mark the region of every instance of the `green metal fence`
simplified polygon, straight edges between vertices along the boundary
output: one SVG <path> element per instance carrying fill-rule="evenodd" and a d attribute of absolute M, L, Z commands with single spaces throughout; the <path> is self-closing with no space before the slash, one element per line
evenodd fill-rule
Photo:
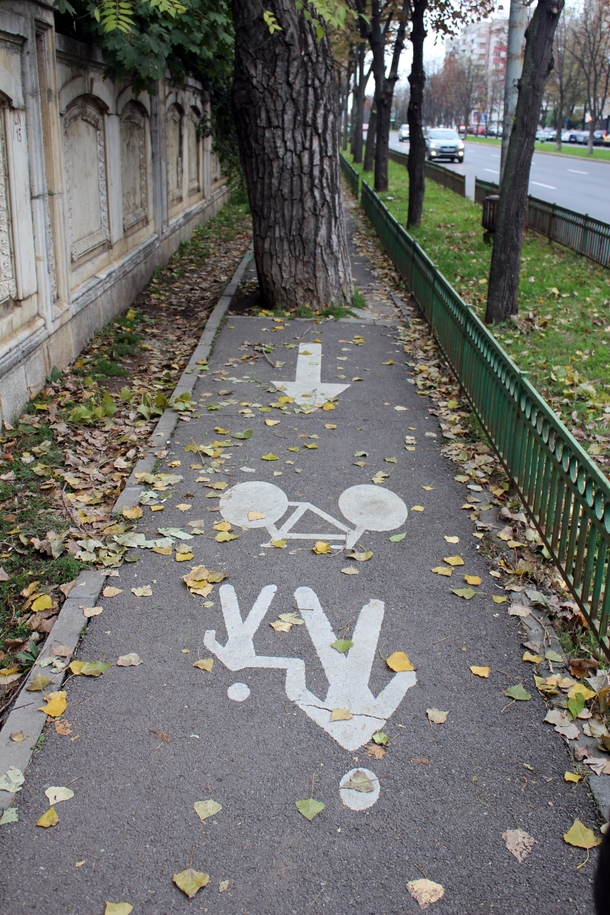
<path fill-rule="evenodd" d="M 419 246 L 398 223 L 367 183 L 363 181 L 361 201 L 364 210 L 399 272 L 406 282 L 427 319 L 442 351 L 455 372 L 477 416 L 522 498 L 546 545 L 589 625 L 610 657 L 607 634 L 610 615 L 610 486 L 605 477 L 535 389 L 471 309 L 463 301 Z"/>
<path fill-rule="evenodd" d="M 610 225 L 585 215 L 574 212 L 560 206 L 529 196 L 528 201 L 527 227 L 564 246 L 606 267 L 610 267 Z M 499 185 L 481 180 L 477 178 L 475 182 L 475 202 L 481 204 L 486 195 L 499 193 Z"/>
<path fill-rule="evenodd" d="M 446 188 L 466 197 L 465 176 L 458 173 L 450 169 L 445 168 L 434 162 L 425 161 L 425 174 L 426 178 L 440 184 Z M 389 154 L 390 159 L 406 167 L 408 162 L 408 154 L 390 149 Z"/>
<path fill-rule="evenodd" d="M 360 176 L 356 169 L 355 170 L 342 153 L 340 157 L 341 170 L 354 196 L 359 197 L 359 188 Z"/>

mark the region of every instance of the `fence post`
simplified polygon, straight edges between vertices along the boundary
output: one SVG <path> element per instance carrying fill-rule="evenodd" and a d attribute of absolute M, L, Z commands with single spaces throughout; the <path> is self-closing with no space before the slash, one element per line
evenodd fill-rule
<path fill-rule="evenodd" d="M 589 215 L 585 213 L 584 218 L 583 232 L 582 241 L 582 248 L 581 253 L 586 255 L 588 249 L 589 231 Z"/>
<path fill-rule="evenodd" d="M 549 243 L 555 240 L 556 216 L 556 203 L 552 203 L 552 209 L 551 218 L 549 230 Z"/>

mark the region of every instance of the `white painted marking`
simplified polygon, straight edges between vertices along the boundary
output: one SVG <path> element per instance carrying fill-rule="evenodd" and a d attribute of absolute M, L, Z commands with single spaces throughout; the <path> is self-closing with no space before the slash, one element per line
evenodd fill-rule
<path fill-rule="evenodd" d="M 344 805 L 355 811 L 360 811 L 371 807 L 378 799 L 380 792 L 380 785 L 379 780 L 375 774 L 369 769 L 360 768 L 351 770 L 344 775 L 340 783 L 340 796 Z M 343 786 L 357 773 L 364 773 L 374 786 L 373 791 L 369 792 L 362 792 Z"/>
<path fill-rule="evenodd" d="M 342 493 L 339 499 L 340 512 L 356 527 L 351 529 L 336 518 L 309 502 L 290 502 L 284 492 L 276 485 L 261 481 L 236 484 L 221 495 L 219 505 L 222 516 L 232 524 L 245 528 L 266 528 L 271 540 L 289 539 L 296 540 L 319 540 L 338 541 L 330 545 L 335 549 L 352 549 L 366 530 L 377 531 L 389 531 L 402 525 L 407 517 L 407 508 L 402 499 L 393 492 L 371 484 L 366 484 L 350 487 Z M 292 532 L 295 525 L 308 511 L 325 520 L 333 529 L 322 533 Z M 294 509 L 280 527 L 275 526 L 288 508 Z M 251 513 L 261 514 L 265 517 L 255 521 L 248 520 Z M 269 541 L 261 547 L 271 547 Z"/>
<path fill-rule="evenodd" d="M 229 687 L 227 691 L 228 698 L 237 702 L 244 702 L 250 695 L 251 691 L 247 684 L 240 682 L 236 682 Z"/>
<path fill-rule="evenodd" d="M 294 399 L 301 406 L 318 407 L 335 398 L 351 385 L 341 384 L 322 383 L 321 378 L 321 369 L 322 349 L 321 344 L 310 344 L 300 343 L 299 348 L 295 381 L 274 382 L 276 388 Z"/>
<path fill-rule="evenodd" d="M 531 184 L 543 187 L 549 189 L 558 189 L 554 186 L 553 186 L 539 182 L 533 181 L 531 181 Z"/>
<path fill-rule="evenodd" d="M 500 154 L 498 153 L 490 153 L 490 156 L 497 159 L 501 158 Z"/>
<path fill-rule="evenodd" d="M 352 637 L 353 645 L 345 655 L 330 647 L 337 638 L 314 591 L 305 587 L 298 588 L 293 594 L 326 675 L 329 687 L 323 701 L 307 688 L 305 664 L 300 658 L 257 656 L 252 640 L 269 607 L 277 588 L 274 584 L 263 588 L 246 619 L 242 620 L 235 590 L 232 586 L 223 585 L 218 589 L 228 638 L 224 647 L 217 642 L 215 630 L 206 630 L 203 643 L 225 666 L 234 671 L 250 668 L 285 669 L 286 673 L 285 690 L 288 698 L 347 750 L 354 751 L 367 742 L 394 712 L 407 692 L 416 682 L 415 671 L 397 672 L 376 698 L 368 686 L 384 614 L 384 602 L 372 600 L 362 608 Z M 348 720 L 331 721 L 332 710 L 336 708 L 348 709 L 354 716 Z"/>
<path fill-rule="evenodd" d="M 484 170 L 492 173 L 497 174 L 500 172 L 496 169 L 485 168 Z"/>
<path fill-rule="evenodd" d="M 568 172 L 584 175 L 590 174 L 586 171 L 579 170 L 575 169 L 567 169 Z"/>

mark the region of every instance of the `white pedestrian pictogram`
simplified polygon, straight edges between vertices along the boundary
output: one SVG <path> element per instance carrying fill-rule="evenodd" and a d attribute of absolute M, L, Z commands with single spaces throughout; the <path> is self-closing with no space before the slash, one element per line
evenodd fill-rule
<path fill-rule="evenodd" d="M 245 528 L 265 528 L 271 540 L 329 540 L 333 549 L 351 549 L 367 530 L 381 532 L 396 529 L 404 523 L 407 517 L 407 509 L 403 500 L 396 494 L 379 486 L 368 484 L 356 485 L 345 490 L 339 498 L 338 503 L 341 514 L 354 526 L 350 527 L 309 502 L 289 501 L 285 493 L 276 485 L 261 480 L 238 484 L 225 491 L 220 498 L 220 511 L 224 519 L 233 525 Z M 332 527 L 328 532 L 294 532 L 293 528 L 308 511 L 323 519 Z M 290 507 L 292 511 L 278 528 L 277 524 Z M 269 547 L 272 543 L 266 542 L 262 546 Z"/>
<path fill-rule="evenodd" d="M 372 599 L 362 608 L 351 640 L 353 644 L 345 654 L 332 647 L 336 636 L 315 592 L 309 587 L 300 587 L 293 594 L 328 680 L 329 688 L 323 700 L 307 689 L 305 664 L 303 659 L 257 655 L 253 639 L 265 616 L 277 589 L 274 584 L 263 588 L 246 618 L 242 618 L 235 589 L 228 584 L 220 587 L 220 599 L 228 638 L 224 647 L 216 640 L 216 630 L 206 630 L 203 644 L 232 672 L 249 668 L 281 669 L 286 671 L 285 689 L 288 699 L 292 701 L 346 750 L 354 751 L 367 742 L 395 711 L 408 689 L 416 683 L 415 671 L 397 672 L 376 697 L 368 686 L 384 615 L 384 602 Z M 353 716 L 346 720 L 331 720 L 333 712 L 337 708 Z"/>
<path fill-rule="evenodd" d="M 322 349 L 321 345 L 314 343 L 310 344 L 300 343 L 299 348 L 295 381 L 274 382 L 276 388 L 295 400 L 301 407 L 321 407 L 328 401 L 332 400 L 350 386 L 350 384 L 322 383 L 321 378 L 321 371 Z"/>

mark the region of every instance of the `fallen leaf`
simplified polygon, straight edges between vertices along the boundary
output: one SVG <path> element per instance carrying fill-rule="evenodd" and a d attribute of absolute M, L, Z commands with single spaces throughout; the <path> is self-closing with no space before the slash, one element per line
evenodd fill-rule
<path fill-rule="evenodd" d="M 20 732 L 14 732 L 9 735 L 10 739 L 14 742 L 23 742 L 25 738 L 24 732 L 22 731 L 18 731 Z"/>
<path fill-rule="evenodd" d="M 193 666 L 201 670 L 204 670 L 208 672 L 212 671 L 214 660 L 213 658 L 208 658 L 204 659 L 201 659 L 193 663 Z"/>
<path fill-rule="evenodd" d="M 354 551 L 346 556 L 347 559 L 352 559 L 358 562 L 364 562 L 370 560 L 374 554 L 371 551 L 359 552 Z"/>
<path fill-rule="evenodd" d="M 444 894 L 444 890 L 443 886 L 428 879 L 423 879 L 407 882 L 407 888 L 409 893 L 418 903 L 421 909 L 425 910 L 432 904 L 442 898 Z"/>
<path fill-rule="evenodd" d="M 472 673 L 477 676 L 483 678 L 489 678 L 491 668 L 489 665 L 485 666 L 478 666 L 474 665 L 469 668 Z"/>
<path fill-rule="evenodd" d="M 359 571 L 353 567 L 347 567 L 349 568 L 340 569 L 341 573 L 348 575 L 358 575 Z"/>
<path fill-rule="evenodd" d="M 18 822 L 18 811 L 16 807 L 11 807 L 5 809 L 0 817 L 0 826 L 15 822 Z"/>
<path fill-rule="evenodd" d="M 389 537 L 389 541 L 392 542 L 400 542 L 405 539 L 406 535 L 406 532 L 402 532 L 391 536 Z"/>
<path fill-rule="evenodd" d="M 64 720 L 57 720 L 54 722 L 54 726 L 56 733 L 60 736 L 69 736 L 72 732 L 72 727 L 70 723 Z"/>
<path fill-rule="evenodd" d="M 445 541 L 449 543 L 454 544 L 458 543 L 460 538 L 457 536 L 449 536 L 445 535 L 444 537 Z"/>
<path fill-rule="evenodd" d="M 128 519 L 133 520 L 141 518 L 143 515 L 143 511 L 141 507 L 137 505 L 130 507 L 124 507 L 121 512 L 122 516 Z"/>
<path fill-rule="evenodd" d="M 180 562 L 193 560 L 195 554 L 187 550 L 185 551 L 177 551 L 175 557 L 175 561 Z"/>
<path fill-rule="evenodd" d="M 312 546 L 312 551 L 317 554 L 327 554 L 331 553 L 331 545 L 323 541 L 317 541 L 313 548 Z"/>
<path fill-rule="evenodd" d="M 11 793 L 15 793 L 21 789 L 21 787 L 25 780 L 23 772 L 15 766 L 9 766 L 6 772 L 0 776 L 0 789 Z"/>
<path fill-rule="evenodd" d="M 221 521 L 214 524 L 213 527 L 214 530 L 222 532 L 228 532 L 232 530 L 231 524 L 227 521 Z"/>
<path fill-rule="evenodd" d="M 266 518 L 266 515 L 263 513 L 252 511 L 248 513 L 248 520 L 253 521 L 258 520 L 262 520 Z"/>
<path fill-rule="evenodd" d="M 386 658 L 386 663 L 389 668 L 395 672 L 406 671 L 414 671 L 415 669 L 408 657 L 403 651 L 396 651 Z"/>
<path fill-rule="evenodd" d="M 91 618 L 99 615 L 103 612 L 103 608 L 100 606 L 95 607 L 82 607 L 83 613 L 86 618 Z"/>
<path fill-rule="evenodd" d="M 419 512 L 423 512 L 425 510 L 423 506 L 417 505 L 413 506 L 412 505 L 411 511 Z"/>
<path fill-rule="evenodd" d="M 517 684 L 510 687 L 504 691 L 504 695 L 509 698 L 519 701 L 526 701 L 531 699 L 531 694 L 526 690 L 522 684 Z"/>
<path fill-rule="evenodd" d="M 330 721 L 345 720 L 351 720 L 353 717 L 352 713 L 349 710 L 341 708 L 334 708 L 332 711 Z"/>
<path fill-rule="evenodd" d="M 375 744 L 385 746 L 389 745 L 389 739 L 386 733 L 382 731 L 377 731 L 372 735 L 372 739 Z"/>
<path fill-rule="evenodd" d="M 310 798 L 309 799 L 296 801 L 295 803 L 298 810 L 304 817 L 310 821 L 324 809 L 325 805 L 323 802 Z"/>
<path fill-rule="evenodd" d="M 441 724 L 445 723 L 450 712 L 448 711 L 443 711 L 436 708 L 428 708 L 426 711 L 428 719 L 431 723 L 437 724 Z"/>
<path fill-rule="evenodd" d="M 566 771 L 564 775 L 564 780 L 569 783 L 578 783 L 583 777 L 573 772 Z"/>
<path fill-rule="evenodd" d="M 215 536 L 215 540 L 220 543 L 224 542 L 228 542 L 237 539 L 239 539 L 239 535 L 231 533 L 225 532 L 220 532 Z"/>
<path fill-rule="evenodd" d="M 502 838 L 505 842 L 507 849 L 521 864 L 529 854 L 535 843 L 536 845 L 536 840 L 526 832 L 520 829 L 506 831 L 502 834 Z"/>
<path fill-rule="evenodd" d="M 42 594 L 34 599 L 31 605 L 31 610 L 35 612 L 39 612 L 44 610 L 49 609 L 53 606 L 52 598 L 46 594 Z"/>
<path fill-rule="evenodd" d="M 513 603 L 509 609 L 508 612 L 509 615 L 516 616 L 522 618 L 529 616 L 531 612 L 529 608 L 524 605 Z"/>
<path fill-rule="evenodd" d="M 451 577 L 453 572 L 452 568 L 445 566 L 438 566 L 431 569 L 433 573 L 447 577 Z"/>
<path fill-rule="evenodd" d="M 73 660 L 69 666 L 69 668 L 73 674 L 77 676 L 81 675 L 85 676 L 98 677 L 107 671 L 113 664 L 98 661 L 90 662 L 85 662 L 77 660 Z"/>
<path fill-rule="evenodd" d="M 114 903 L 106 901 L 106 905 L 104 915 L 129 915 L 133 910 L 133 906 L 127 902 Z"/>
<path fill-rule="evenodd" d="M 336 424 L 328 423 L 326 424 L 324 424 L 326 429 L 336 429 L 337 427 L 337 425 Z"/>
<path fill-rule="evenodd" d="M 38 709 L 50 716 L 56 718 L 63 714 L 67 706 L 66 691 L 57 691 L 48 694 L 42 698 L 47 702 L 47 705 Z"/>
<path fill-rule="evenodd" d="M 340 787 L 345 790 L 345 788 L 357 791 L 361 793 L 370 793 L 374 791 L 375 787 L 373 783 L 363 770 L 356 770 L 346 782 L 342 783 Z"/>
<path fill-rule="evenodd" d="M 525 651 L 522 658 L 523 661 L 537 664 L 542 662 L 542 657 L 529 651 Z"/>
<path fill-rule="evenodd" d="M 506 597 L 498 595 L 492 595 L 492 599 L 494 603 L 499 604 L 506 602 L 508 600 Z"/>
<path fill-rule="evenodd" d="M 50 680 L 40 673 L 38 673 L 33 679 L 31 683 L 26 686 L 26 691 L 42 691 L 52 682 Z"/>
<path fill-rule="evenodd" d="M 140 666 L 143 663 L 138 654 L 132 652 L 118 658 L 116 665 L 122 667 Z"/>
<path fill-rule="evenodd" d="M 59 823 L 59 818 L 53 806 L 51 806 L 36 822 L 36 826 L 47 828 L 55 826 Z"/>
<path fill-rule="evenodd" d="M 459 588 L 457 589 L 452 589 L 452 593 L 466 600 L 472 599 L 477 593 L 471 588 Z"/>
<path fill-rule="evenodd" d="M 599 776 L 610 774 L 610 760 L 606 757 L 590 757 L 585 760 L 585 764 L 591 767 L 594 773 Z"/>
<path fill-rule="evenodd" d="M 461 566 L 465 564 L 463 559 L 458 555 L 454 555 L 456 556 L 444 557 L 443 561 L 452 567 L 457 566 Z"/>
<path fill-rule="evenodd" d="M 464 575 L 464 579 L 469 585 L 476 586 L 480 585 L 482 581 L 479 576 L 468 575 Z"/>
<path fill-rule="evenodd" d="M 187 503 L 181 503 L 176 505 L 176 509 L 182 511 L 180 512 L 185 512 L 190 510 L 192 507 L 192 505 Z"/>
<path fill-rule="evenodd" d="M 570 828 L 563 836 L 565 842 L 576 847 L 586 849 L 590 849 L 600 844 L 602 839 L 594 835 L 593 831 L 586 827 L 581 821 L 577 819 Z"/>
<path fill-rule="evenodd" d="M 266 426 L 274 426 L 280 423 L 280 421 L 278 420 L 271 419 L 267 419 L 264 421 Z"/>
<path fill-rule="evenodd" d="M 149 585 L 145 585 L 140 587 L 130 589 L 133 594 L 137 597 L 152 596 L 152 587 Z"/>
<path fill-rule="evenodd" d="M 284 548 L 287 544 L 287 540 L 278 539 L 280 540 L 271 540 L 270 542 L 273 547 L 280 549 Z"/>
<path fill-rule="evenodd" d="M 379 470 L 372 479 L 372 482 L 378 485 L 384 483 L 389 476 L 390 475 Z"/>
<path fill-rule="evenodd" d="M 556 663 L 563 663 L 564 659 L 562 655 L 555 651 L 551 649 L 547 649 L 545 653 L 545 660 L 547 660 Z"/>
<path fill-rule="evenodd" d="M 350 649 L 354 644 L 352 641 L 345 639 L 339 639 L 331 644 L 331 647 L 340 653 L 344 653 Z"/>
<path fill-rule="evenodd" d="M 228 889 L 230 881 L 228 880 L 224 880 L 219 883 L 219 893 L 225 892 Z"/>
<path fill-rule="evenodd" d="M 269 453 L 266 455 L 261 456 L 261 459 L 265 461 L 274 461 L 279 460 L 278 456 L 275 455 L 271 453 Z"/>
<path fill-rule="evenodd" d="M 173 875 L 172 880 L 188 898 L 193 898 L 200 889 L 206 886 L 210 878 L 208 874 L 197 871 L 189 867 L 181 872 Z"/>
<path fill-rule="evenodd" d="M 108 586 L 103 589 L 102 593 L 105 598 L 112 598 L 123 592 L 123 589 L 117 588 L 113 586 Z"/>
<path fill-rule="evenodd" d="M 366 747 L 367 753 L 369 756 L 377 760 L 381 759 L 385 756 L 387 751 L 381 746 L 372 745 L 374 746 L 367 745 Z"/>
<path fill-rule="evenodd" d="M 74 798 L 74 791 L 73 791 L 67 787 L 59 786 L 51 786 L 44 793 L 48 800 L 50 805 L 53 806 L 57 803 Z"/>
<path fill-rule="evenodd" d="M 216 814 L 222 810 L 222 805 L 211 799 L 204 801 L 199 801 L 194 803 L 194 809 L 203 823 L 207 818 Z"/>

